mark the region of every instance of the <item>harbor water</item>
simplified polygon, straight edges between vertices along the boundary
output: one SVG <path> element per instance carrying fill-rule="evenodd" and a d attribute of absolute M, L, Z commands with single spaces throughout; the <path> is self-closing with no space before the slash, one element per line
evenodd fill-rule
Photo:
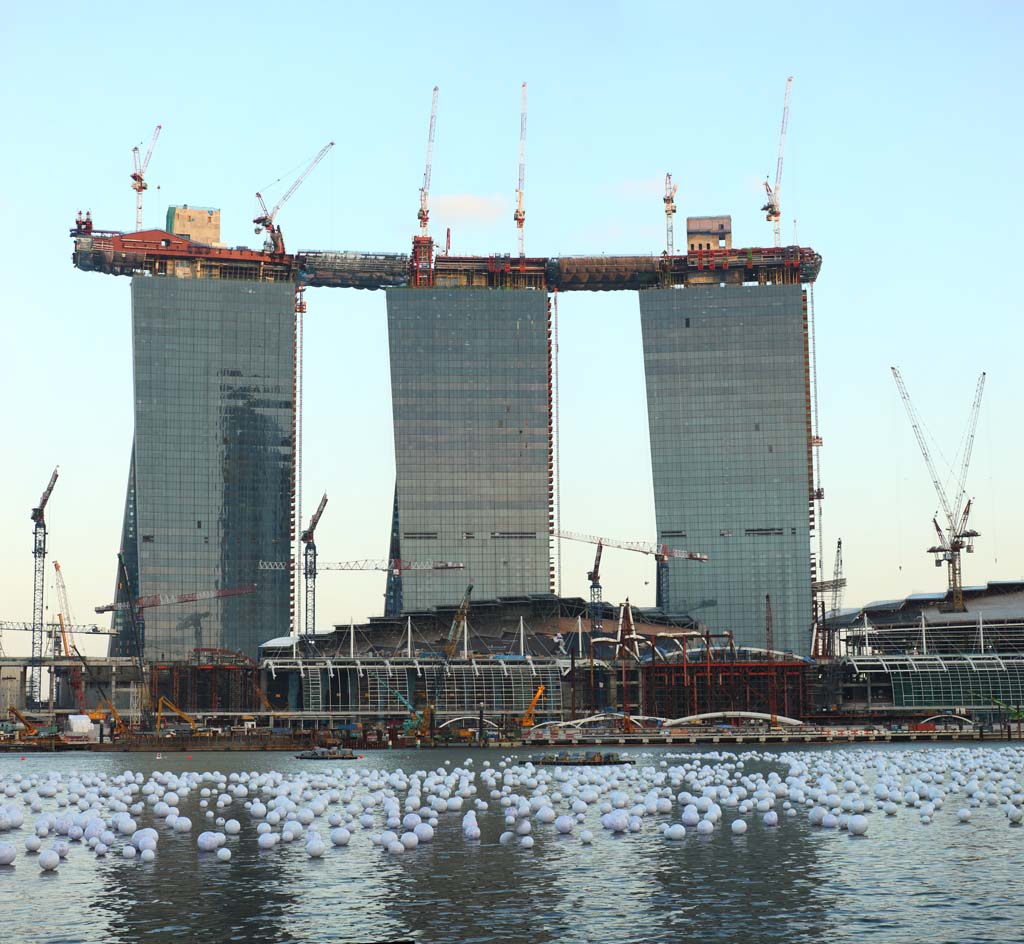
<path fill-rule="evenodd" d="M 401 855 L 388 854 L 370 840 L 385 827 L 353 828 L 350 841 L 311 859 L 301 840 L 264 850 L 257 846 L 256 822 L 237 798 L 221 815 L 238 818 L 242 832 L 228 838 L 230 862 L 196 848 L 199 832 L 216 828 L 201 809 L 198 788 L 181 797 L 179 810 L 195 824 L 189 833 L 176 833 L 154 818 L 152 806 L 136 816 L 139 827 L 156 826 L 161 837 L 154 862 L 124 859 L 119 849 L 100 859 L 82 842 L 74 842 L 57 871 L 45 872 L 23 845 L 39 815 L 26 808 L 24 826 L 0 833 L 0 840 L 17 846 L 15 863 L 0 868 L 3 940 L 13 942 L 333 941 L 502 942 L 676 942 L 690 940 L 764 942 L 1006 942 L 1024 939 L 1024 899 L 1016 885 L 1024 867 L 1024 834 L 996 804 L 979 803 L 966 823 L 957 819 L 961 799 L 951 797 L 926 825 L 914 809 L 901 805 L 896 816 L 872 811 L 866 836 L 814 826 L 803 804 L 772 828 L 754 811 L 740 836 L 729 829 L 735 809 L 707 836 L 690 829 L 682 841 L 668 841 L 659 826 L 680 820 L 680 810 L 645 818 L 640 831 L 615 833 L 602 827 L 596 804 L 571 834 L 561 835 L 550 825 L 534 825 L 532 847 L 498 841 L 506 826 L 502 810 L 477 778 L 478 796 L 490 805 L 478 813 L 480 839 L 466 839 L 459 812 L 440 813 L 433 839 Z M 527 752 L 464 749 L 378 752 L 347 762 L 305 762 L 284 754 L 253 753 L 60 755 L 0 756 L 0 782 L 57 772 L 66 780 L 76 775 L 169 772 L 282 772 L 286 777 L 368 769 L 423 771 L 464 767 L 479 774 L 485 763 L 526 762 Z M 668 748 L 624 752 L 640 766 L 663 770 L 708 752 Z M 951 754 L 972 748 L 849 748 L 843 754 Z M 745 770 L 787 775 L 788 765 L 761 754 Z M 788 752 L 812 761 L 830 747 Z M 0 804 L 21 804 L 22 794 L 0 798 Z M 580 840 L 583 825 L 594 833 L 591 844 Z M 51 799 L 42 810 L 62 813 Z"/>

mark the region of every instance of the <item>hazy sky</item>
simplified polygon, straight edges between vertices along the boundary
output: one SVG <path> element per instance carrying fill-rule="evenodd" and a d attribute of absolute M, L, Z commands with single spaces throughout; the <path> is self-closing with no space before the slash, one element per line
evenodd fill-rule
<path fill-rule="evenodd" d="M 91 208 L 98 228 L 132 230 L 131 149 L 164 125 L 148 174 L 146 223 L 158 227 L 171 202 L 219 206 L 226 243 L 259 245 L 251 227 L 257 189 L 274 201 L 324 142 L 338 143 L 278 217 L 290 248 L 406 250 L 415 229 L 432 85 L 441 89 L 433 179 L 432 230 L 458 253 L 514 252 L 520 82 L 529 81 L 525 241 L 530 254 L 659 252 L 664 246 L 663 175 L 670 170 L 679 186 L 677 229 L 685 233 L 685 216 L 730 213 L 737 245 L 770 245 L 771 228 L 760 212 L 763 179 L 774 171 L 785 78 L 794 75 L 782 202 L 786 243 L 798 218 L 799 241 L 824 255 L 816 302 L 827 577 L 837 537 L 843 538 L 849 604 L 945 587 L 928 554 L 937 503 L 888 368 L 897 363 L 942 454 L 956 452 L 979 371 L 989 373 L 969 483 L 981 538 L 965 569 L 965 582 L 1023 577 L 1021 307 L 1012 283 L 1020 271 L 1022 202 L 1021 42 L 1024 8 L 1011 3 L 803 4 L 393 4 L 212 5 L 198 15 L 135 4 L 57 3 L 14 6 L 7 14 L 0 74 L 5 145 L 0 151 L 3 435 L 5 460 L 0 468 L 0 620 L 31 619 L 31 510 L 56 463 L 62 472 L 48 510 L 51 558 L 61 561 L 76 621 L 93 622 L 92 608 L 111 599 L 132 433 L 130 280 L 74 271 L 68 234 L 76 210 Z M 394 470 L 384 293 L 319 289 L 308 292 L 303 518 L 325 489 L 331 500 L 317 535 L 321 561 L 387 556 Z M 630 539 L 655 539 L 655 527 L 637 297 L 570 293 L 560 299 L 562 528 Z M 323 626 L 382 612 L 383 574 L 324 573 L 317 587 Z M 654 603 L 653 563 L 637 554 L 607 552 L 603 569 L 606 600 Z M 562 592 L 584 595 L 593 549 L 564 543 Z M 5 633 L 8 653 L 27 646 L 26 634 Z"/>

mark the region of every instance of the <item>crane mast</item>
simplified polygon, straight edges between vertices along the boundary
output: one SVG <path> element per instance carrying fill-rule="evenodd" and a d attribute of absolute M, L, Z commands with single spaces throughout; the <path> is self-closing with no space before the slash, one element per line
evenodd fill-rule
<path fill-rule="evenodd" d="M 674 255 L 674 216 L 676 212 L 675 196 L 679 186 L 672 183 L 672 177 L 670 173 L 665 174 L 665 191 L 663 199 L 666 219 L 666 253 L 669 257 Z"/>
<path fill-rule="evenodd" d="M 307 529 L 301 534 L 301 541 L 305 544 L 304 557 L 305 605 L 305 634 L 307 641 L 311 639 L 315 633 L 315 594 L 317 570 L 317 551 L 315 541 L 315 530 L 324 511 L 328 500 L 325 492 L 313 516 Z"/>
<path fill-rule="evenodd" d="M 58 477 L 59 469 L 55 468 L 37 506 L 32 509 L 30 517 L 34 524 L 33 537 L 34 576 L 33 585 L 33 612 L 30 665 L 27 679 L 28 699 L 38 701 L 41 695 L 42 661 L 44 642 L 44 594 L 47 529 L 45 518 L 45 510 Z"/>
<path fill-rule="evenodd" d="M 256 197 L 262 212 L 253 219 L 255 226 L 255 233 L 258 235 L 265 230 L 268 234 L 271 252 L 284 254 L 286 250 L 282 232 L 275 222 L 278 213 L 284 203 L 288 201 L 311 172 L 320 162 L 334 145 L 332 140 L 322 148 L 279 200 L 272 210 L 268 210 L 261 193 L 257 192 Z"/>
<path fill-rule="evenodd" d="M 525 257 L 524 224 L 525 220 L 524 197 L 525 169 L 525 150 L 527 111 L 527 83 L 523 81 L 521 91 L 521 111 L 518 184 L 517 195 L 517 206 L 513 216 L 518 232 L 518 249 L 520 258 Z"/>
<path fill-rule="evenodd" d="M 149 146 L 144 159 L 140 159 L 140 150 L 138 146 L 133 148 L 133 171 L 131 175 L 132 187 L 136 194 L 136 231 L 141 231 L 143 227 L 143 193 L 148 188 L 148 184 L 145 180 L 145 174 L 155 146 L 163 126 L 158 124 L 155 129 Z"/>
<path fill-rule="evenodd" d="M 779 196 L 782 178 L 785 143 L 788 125 L 790 94 L 793 77 L 789 76 L 786 83 L 783 112 L 781 125 L 775 182 L 774 189 L 766 179 L 764 186 L 767 194 L 767 201 L 761 208 L 766 214 L 766 220 L 773 223 L 774 246 L 778 248 L 781 244 L 781 212 Z"/>
<path fill-rule="evenodd" d="M 956 483 L 954 502 L 950 503 L 946 490 L 937 472 L 923 434 L 922 425 L 900 372 L 897 367 L 890 367 L 937 496 L 944 520 L 944 526 L 939 523 L 937 515 L 933 519 L 933 525 L 938 537 L 938 543 L 927 550 L 935 556 L 935 566 L 947 565 L 948 599 L 939 609 L 951 612 L 964 612 L 961 552 L 973 553 L 973 539 L 981 534 L 967 526 L 973 501 L 966 500 L 966 483 L 986 376 L 985 372 L 981 373 L 977 382 L 964 439 L 964 453 Z"/>

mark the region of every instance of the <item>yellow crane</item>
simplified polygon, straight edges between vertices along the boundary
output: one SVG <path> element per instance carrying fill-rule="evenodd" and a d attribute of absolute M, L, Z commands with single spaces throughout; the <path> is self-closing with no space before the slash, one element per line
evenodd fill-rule
<path fill-rule="evenodd" d="M 515 720 L 518 725 L 523 728 L 528 728 L 534 726 L 534 715 L 536 707 L 545 690 L 545 686 L 541 683 L 538 687 L 524 714 Z"/>
<path fill-rule="evenodd" d="M 163 696 L 161 696 L 158 701 L 156 713 L 156 731 L 159 732 L 163 725 L 164 710 L 166 709 L 179 717 L 190 725 L 193 735 L 197 730 L 197 725 L 195 720 L 176 706 L 170 700 Z"/>

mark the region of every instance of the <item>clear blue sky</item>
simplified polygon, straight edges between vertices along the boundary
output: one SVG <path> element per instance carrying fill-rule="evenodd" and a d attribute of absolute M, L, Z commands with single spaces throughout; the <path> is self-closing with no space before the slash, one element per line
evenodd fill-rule
<path fill-rule="evenodd" d="M 660 186 L 666 170 L 679 182 L 679 217 L 730 212 L 738 245 L 771 243 L 770 227 L 759 212 L 764 176 L 773 174 L 785 77 L 795 76 L 781 205 L 788 242 L 797 217 L 800 240 L 825 256 L 816 296 L 827 570 L 837 536 L 844 540 L 849 604 L 943 587 L 944 575 L 926 554 L 936 502 L 888 369 L 897 363 L 944 453 L 955 452 L 978 372 L 990 372 L 970 481 L 981 540 L 966 564 L 966 582 L 1023 577 L 1021 307 L 1017 290 L 1022 214 L 1021 55 L 1024 7 L 1009 3 L 807 4 L 436 4 L 250 4 L 174 12 L 137 4 L 15 6 L 7 15 L 0 79 L 5 132 L 0 164 L 4 462 L 0 469 L 0 619 L 31 619 L 31 510 L 55 463 L 62 474 L 49 508 L 51 558 L 62 562 L 75 618 L 85 623 L 112 594 L 132 428 L 129 280 L 75 272 L 67 232 L 77 209 L 91 208 L 99 228 L 132 229 L 131 148 L 165 126 L 148 173 L 147 224 L 159 226 L 169 202 L 220 206 L 226 242 L 259 244 L 250 224 L 258 188 L 275 198 L 324 142 L 338 144 L 278 217 L 290 247 L 406 250 L 414 230 L 432 85 L 442 88 L 433 180 L 433 232 L 452 226 L 454 252 L 513 251 L 520 83 L 528 80 L 527 251 L 538 254 L 659 252 L 665 239 Z M 320 289 L 308 293 L 303 516 L 325 489 L 332 500 L 317 536 L 322 560 L 386 556 L 394 472 L 384 294 Z M 561 298 L 562 526 L 615 537 L 653 539 L 655 534 L 637 298 L 625 293 Z M 384 576 L 333 574 L 319 581 L 324 624 L 381 612 Z M 638 555 L 608 553 L 604 569 L 606 599 L 653 603 L 652 566 Z M 563 592 L 584 594 L 591 550 L 565 543 Z M 6 633 L 4 647 L 16 652 L 23 641 Z"/>

